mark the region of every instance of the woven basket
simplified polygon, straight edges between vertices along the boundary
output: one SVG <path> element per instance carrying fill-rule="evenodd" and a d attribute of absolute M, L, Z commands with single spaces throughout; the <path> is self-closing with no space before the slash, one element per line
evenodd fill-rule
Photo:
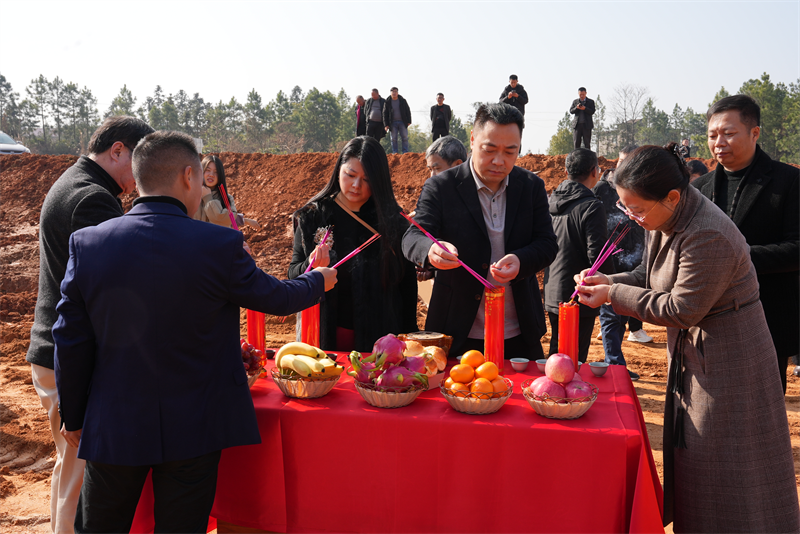
<path fill-rule="evenodd" d="M 370 405 L 381 408 L 398 408 L 406 406 L 412 403 L 425 390 L 425 386 L 412 386 L 402 391 L 397 392 L 377 391 L 373 385 L 363 384 L 358 381 L 354 382 L 356 389 L 365 401 Z"/>
<path fill-rule="evenodd" d="M 596 400 L 598 395 L 599 389 L 595 384 L 586 383 L 591 387 L 592 393 L 590 396 L 572 399 L 534 395 L 529 388 L 534 379 L 529 379 L 522 383 L 522 389 L 523 395 L 533 410 L 538 414 L 544 417 L 555 419 L 576 419 L 582 416 L 589 410 Z"/>
<path fill-rule="evenodd" d="M 503 378 L 509 388 L 503 393 L 497 393 L 497 394 L 454 391 L 449 389 L 444 386 L 440 386 L 440 391 L 445 398 L 456 411 L 467 414 L 476 415 L 490 414 L 498 411 L 510 397 L 513 391 L 513 381 L 507 378 Z"/>
<path fill-rule="evenodd" d="M 310 379 L 296 376 L 282 375 L 278 368 L 273 368 L 271 372 L 271 377 L 275 383 L 287 397 L 306 399 L 318 398 L 323 396 L 330 392 L 338 381 L 341 375 L 318 379 Z"/>

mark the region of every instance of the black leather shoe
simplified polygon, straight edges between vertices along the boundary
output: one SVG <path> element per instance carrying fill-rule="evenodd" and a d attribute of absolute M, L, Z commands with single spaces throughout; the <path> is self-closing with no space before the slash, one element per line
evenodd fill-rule
<path fill-rule="evenodd" d="M 639 380 L 640 376 L 636 373 L 629 370 L 630 379 L 633 381 L 635 381 Z"/>

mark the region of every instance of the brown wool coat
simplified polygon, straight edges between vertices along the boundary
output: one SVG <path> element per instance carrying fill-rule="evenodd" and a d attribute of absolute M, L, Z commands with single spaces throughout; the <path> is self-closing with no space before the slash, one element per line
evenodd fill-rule
<path fill-rule="evenodd" d="M 800 532 L 800 519 L 788 422 L 774 348 L 759 298 L 757 278 L 745 240 L 729 217 L 691 186 L 672 218 L 659 229 L 648 233 L 644 262 L 633 272 L 613 275 L 609 297 L 615 312 L 667 327 L 670 374 L 665 406 L 664 439 L 664 524 L 674 521 L 674 532 Z M 680 347 L 676 346 L 682 329 L 685 333 L 683 351 L 682 398 L 672 391 Z M 674 448 L 678 408 L 685 409 L 681 426 L 687 448 Z"/>

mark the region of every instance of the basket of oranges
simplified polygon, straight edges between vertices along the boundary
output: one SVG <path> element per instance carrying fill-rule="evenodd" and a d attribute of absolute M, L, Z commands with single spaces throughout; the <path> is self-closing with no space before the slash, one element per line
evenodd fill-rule
<path fill-rule="evenodd" d="M 500 376 L 497 366 L 492 362 L 486 362 L 483 354 L 478 351 L 472 350 L 464 354 L 461 359 L 461 363 L 451 368 L 450 375 L 440 388 L 442 394 L 456 411 L 469 414 L 490 414 L 498 411 L 505 403 L 511 395 L 513 390 L 513 383 L 510 379 Z"/>

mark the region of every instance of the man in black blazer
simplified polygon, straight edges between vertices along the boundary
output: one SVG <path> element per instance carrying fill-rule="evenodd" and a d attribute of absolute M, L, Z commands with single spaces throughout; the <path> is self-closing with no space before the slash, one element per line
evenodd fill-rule
<path fill-rule="evenodd" d="M 477 112 L 471 138 L 472 158 L 427 180 L 417 204 L 415 219 L 449 250 L 443 250 L 414 226 L 410 226 L 403 238 L 403 252 L 408 259 L 422 268 L 434 268 L 438 271 L 429 306 L 426 328 L 453 336 L 453 352 L 458 355 L 468 349 L 484 349 L 484 286 L 456 261 L 456 256 L 492 283 L 506 287 L 505 330 L 505 357 L 543 358 L 541 338 L 546 331 L 541 295 L 535 274 L 552 263 L 558 250 L 550 218 L 544 182 L 534 174 L 514 165 L 519 151 L 524 119 L 516 108 L 503 103 L 482 105 Z"/>
<path fill-rule="evenodd" d="M 257 268 L 252 258 L 243 249 L 243 237 L 239 231 L 193 220 L 188 214 L 197 211 L 202 193 L 203 174 L 192 138 L 179 132 L 154 132 L 140 141 L 133 152 L 133 173 L 140 196 L 126 215 L 73 233 L 68 244 L 70 253 L 53 331 L 55 346 L 55 372 L 63 427 L 61 433 L 86 464 L 75 522 L 77 532 L 128 532 L 148 473 L 152 468 L 155 532 L 205 532 L 215 493 L 218 461 L 224 448 L 261 442 L 239 346 L 240 307 L 278 315 L 290 314 L 315 304 L 336 282 L 336 270 L 321 267 L 292 281 L 279 281 Z"/>
<path fill-rule="evenodd" d="M 573 131 L 574 149 L 581 148 L 581 140 L 583 140 L 584 148 L 591 149 L 591 134 L 593 127 L 593 121 L 592 116 L 595 112 L 595 102 L 591 99 L 587 98 L 587 92 L 585 87 L 579 87 L 579 98 L 574 100 L 570 108 L 569 112 L 574 115 L 571 124 Z"/>
<path fill-rule="evenodd" d="M 432 141 L 435 141 L 439 138 L 449 135 L 449 125 L 452 118 L 452 113 L 449 105 L 444 104 L 444 97 L 443 93 L 437 93 L 437 104 L 431 107 L 430 113 L 430 117 L 432 125 Z"/>
<path fill-rule="evenodd" d="M 800 222 L 798 214 L 800 207 L 800 169 L 771 159 L 757 144 L 760 133 L 760 108 L 753 98 L 745 95 L 735 95 L 718 100 L 707 112 L 708 128 L 708 146 L 718 163 L 715 170 L 695 180 L 692 184 L 730 216 L 750 245 L 750 255 L 758 277 L 761 301 L 777 354 L 783 387 L 786 392 L 786 372 L 789 357 L 797 355 L 800 344 Z"/>

